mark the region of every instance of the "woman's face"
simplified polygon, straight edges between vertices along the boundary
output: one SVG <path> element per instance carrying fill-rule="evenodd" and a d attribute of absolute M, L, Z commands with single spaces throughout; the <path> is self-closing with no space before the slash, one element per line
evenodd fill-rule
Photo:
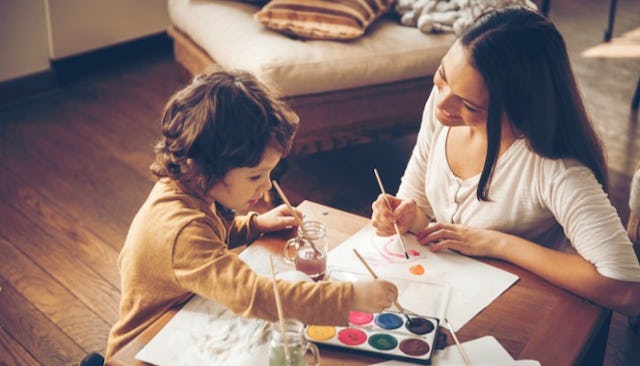
<path fill-rule="evenodd" d="M 257 203 L 262 197 L 265 192 L 272 188 L 270 174 L 282 157 L 281 153 L 273 148 L 267 147 L 260 163 L 254 167 L 243 167 L 231 169 L 224 177 L 221 181 L 218 182 L 208 191 L 207 196 L 226 207 L 237 211 L 246 210 Z"/>
<path fill-rule="evenodd" d="M 476 126 L 480 124 L 486 124 L 489 99 L 485 83 L 481 75 L 469 62 L 464 48 L 459 42 L 455 42 L 443 58 L 434 78 L 434 84 L 439 90 L 436 108 L 436 117 L 443 124 L 447 126 L 456 126 L 463 125 Z"/>

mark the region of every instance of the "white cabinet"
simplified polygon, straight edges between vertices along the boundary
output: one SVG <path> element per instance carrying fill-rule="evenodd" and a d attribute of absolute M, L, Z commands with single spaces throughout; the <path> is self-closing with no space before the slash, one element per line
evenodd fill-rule
<path fill-rule="evenodd" d="M 0 67 L 0 82 L 40 72 L 46 71 L 50 68 L 49 61 L 76 55 L 165 31 L 169 21 L 166 0 L 0 0 Z"/>
<path fill-rule="evenodd" d="M 45 9 L 43 0 L 0 0 L 0 81 L 12 79 L 22 76 L 47 70 L 49 66 L 48 44 Z"/>
<path fill-rule="evenodd" d="M 51 59 L 55 60 L 131 40 L 164 31 L 169 23 L 166 0 L 44 0 L 47 12 L 49 40 L 49 55 Z"/>

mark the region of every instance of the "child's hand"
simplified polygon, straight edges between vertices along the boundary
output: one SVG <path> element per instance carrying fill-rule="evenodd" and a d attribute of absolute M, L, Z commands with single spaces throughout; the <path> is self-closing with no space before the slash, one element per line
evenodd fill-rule
<path fill-rule="evenodd" d="M 393 302 L 397 300 L 398 292 L 397 288 L 393 283 L 382 280 L 365 280 L 363 281 L 358 281 L 354 283 L 352 310 L 371 313 L 380 312 L 390 307 Z"/>
<path fill-rule="evenodd" d="M 256 216 L 255 222 L 256 228 L 260 233 L 264 233 L 281 230 L 283 229 L 297 226 L 297 220 L 292 211 L 289 207 L 283 204 L 263 214 Z M 302 218 L 302 212 L 295 210 L 298 218 Z"/>

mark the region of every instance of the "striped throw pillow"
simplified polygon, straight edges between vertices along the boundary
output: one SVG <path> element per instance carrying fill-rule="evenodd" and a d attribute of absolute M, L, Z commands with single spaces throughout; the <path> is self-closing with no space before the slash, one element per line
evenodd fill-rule
<path fill-rule="evenodd" d="M 384 13 L 388 12 L 394 0 L 272 0 L 255 14 L 255 18 L 267 28 L 299 38 L 308 39 L 319 39 L 346 40 L 358 38 L 364 34 L 368 26 Z"/>

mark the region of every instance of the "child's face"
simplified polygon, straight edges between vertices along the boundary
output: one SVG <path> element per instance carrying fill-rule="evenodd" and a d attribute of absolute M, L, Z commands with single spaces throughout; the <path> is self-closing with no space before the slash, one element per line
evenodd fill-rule
<path fill-rule="evenodd" d="M 270 174 L 280 160 L 282 154 L 276 150 L 268 147 L 265 152 L 260 163 L 254 167 L 242 167 L 233 169 L 228 172 L 223 179 L 214 185 L 207 194 L 210 198 L 226 207 L 239 211 L 245 210 L 254 205 L 261 199 L 264 193 L 269 190 L 272 186 L 270 178 Z"/>

